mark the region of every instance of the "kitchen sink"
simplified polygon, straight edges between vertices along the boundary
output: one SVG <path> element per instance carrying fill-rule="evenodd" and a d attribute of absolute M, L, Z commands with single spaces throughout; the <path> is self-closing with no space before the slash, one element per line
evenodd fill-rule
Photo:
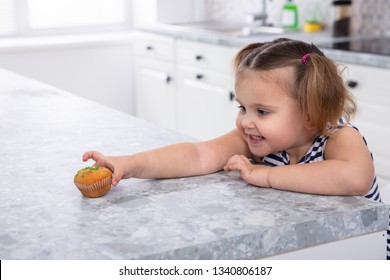
<path fill-rule="evenodd" d="M 170 28 L 173 30 L 179 30 L 182 32 L 200 32 L 210 34 L 230 36 L 237 37 L 245 37 L 267 35 L 273 35 L 284 34 L 290 31 L 280 28 L 271 26 L 249 25 L 244 23 L 206 21 L 202 22 L 193 22 L 179 23 L 165 24 L 165 28 Z"/>

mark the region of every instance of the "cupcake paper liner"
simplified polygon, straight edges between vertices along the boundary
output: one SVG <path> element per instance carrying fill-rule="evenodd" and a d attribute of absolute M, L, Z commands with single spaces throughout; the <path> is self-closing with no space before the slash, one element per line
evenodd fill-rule
<path fill-rule="evenodd" d="M 91 185 L 85 185 L 77 183 L 75 183 L 75 184 L 79 190 L 84 196 L 92 198 L 95 198 L 103 196 L 108 193 L 111 187 L 111 177 L 108 177 L 99 181 L 98 181 Z"/>

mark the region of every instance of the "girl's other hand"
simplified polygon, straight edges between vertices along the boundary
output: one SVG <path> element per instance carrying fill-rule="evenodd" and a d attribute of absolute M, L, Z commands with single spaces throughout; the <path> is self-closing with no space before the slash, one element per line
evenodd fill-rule
<path fill-rule="evenodd" d="M 250 184 L 257 186 L 266 187 L 270 187 L 267 178 L 270 167 L 262 165 L 256 165 L 252 164 L 250 160 L 246 156 L 242 155 L 235 155 L 228 160 L 224 167 L 224 171 L 229 171 L 238 170 L 240 173 L 240 177 L 245 181 Z"/>
<path fill-rule="evenodd" d="M 239 171 L 242 178 L 246 181 L 245 178 L 249 178 L 253 170 L 253 167 L 250 161 L 246 156 L 242 155 L 235 155 L 229 159 L 225 165 L 224 168 L 225 171 L 230 171 L 237 170 Z"/>

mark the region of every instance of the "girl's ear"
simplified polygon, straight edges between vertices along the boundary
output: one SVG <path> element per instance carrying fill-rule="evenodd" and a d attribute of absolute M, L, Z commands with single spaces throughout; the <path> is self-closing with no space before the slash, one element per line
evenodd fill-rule
<path fill-rule="evenodd" d="M 315 124 L 314 124 L 312 119 L 308 113 L 306 113 L 305 115 L 304 113 L 303 119 L 304 123 L 304 127 L 309 130 L 315 130 Z"/>

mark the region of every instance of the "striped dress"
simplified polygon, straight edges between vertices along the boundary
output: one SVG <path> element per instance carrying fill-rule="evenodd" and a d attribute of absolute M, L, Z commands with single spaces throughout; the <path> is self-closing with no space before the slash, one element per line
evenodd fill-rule
<path fill-rule="evenodd" d="M 299 164 L 318 162 L 324 160 L 324 154 L 326 143 L 329 137 L 324 135 L 320 135 L 314 140 L 313 144 L 302 158 L 298 163 Z M 262 163 L 271 166 L 290 165 L 290 160 L 288 155 L 286 151 L 282 151 L 276 153 L 270 154 L 262 158 Z M 364 196 L 367 198 L 374 201 L 381 202 L 381 198 L 376 177 L 375 177 L 371 188 L 369 192 Z M 389 216 L 389 226 L 387 230 L 387 259 L 390 260 L 390 214 Z M 367 146 L 367 142 L 362 135 L 364 141 Z M 354 127 L 356 130 L 358 128 Z"/>

